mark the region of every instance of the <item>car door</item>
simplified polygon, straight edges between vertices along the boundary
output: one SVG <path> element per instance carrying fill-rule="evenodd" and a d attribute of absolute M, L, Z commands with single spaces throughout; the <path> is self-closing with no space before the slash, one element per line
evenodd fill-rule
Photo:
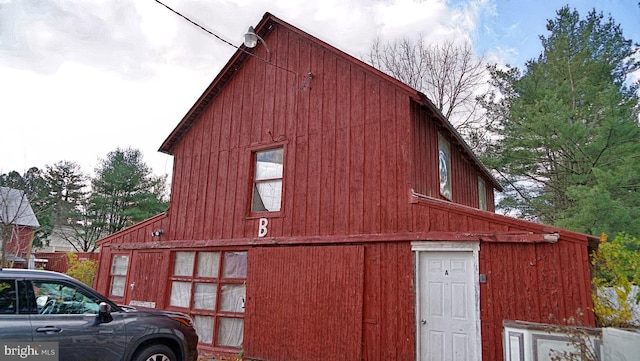
<path fill-rule="evenodd" d="M 27 342 L 32 341 L 29 309 L 29 305 L 25 297 L 19 297 L 18 289 L 25 289 L 25 281 L 11 278 L 9 279 L 0 279 L 0 340 L 4 341 Z"/>
<path fill-rule="evenodd" d="M 67 361 L 85 361 L 98 360 L 102 361 L 121 360 L 125 351 L 126 339 L 125 326 L 121 312 L 114 312 L 112 321 L 102 323 L 97 316 L 99 304 L 105 300 L 77 285 L 63 280 L 32 280 L 38 312 L 31 315 L 31 325 L 33 342 L 58 342 L 60 359 Z"/>

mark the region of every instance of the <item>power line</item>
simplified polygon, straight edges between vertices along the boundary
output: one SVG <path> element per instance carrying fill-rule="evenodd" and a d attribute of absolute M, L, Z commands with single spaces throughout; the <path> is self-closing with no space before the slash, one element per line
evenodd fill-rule
<path fill-rule="evenodd" d="M 228 41 L 224 39 L 216 34 L 193 21 L 184 15 L 165 4 L 158 0 L 154 0 L 158 3 L 174 13 L 207 33 L 215 37 L 221 41 L 235 48 L 240 49 L 239 47 Z"/>
<path fill-rule="evenodd" d="M 279 69 L 286 71 L 298 76 L 298 74 L 286 68 L 280 66 L 271 62 L 248 51 L 240 47 L 235 45 L 197 23 L 186 16 L 158 0 L 154 0 L 159 4 L 163 6 L 175 14 L 181 17 L 193 25 L 197 27 L 221 41 L 243 52 L 248 55 L 253 57 Z"/>

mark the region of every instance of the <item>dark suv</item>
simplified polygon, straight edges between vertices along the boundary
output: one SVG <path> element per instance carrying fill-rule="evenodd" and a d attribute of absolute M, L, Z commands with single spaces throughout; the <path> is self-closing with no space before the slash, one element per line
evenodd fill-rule
<path fill-rule="evenodd" d="M 8 342 L 27 342 L 35 344 L 45 342 L 57 343 L 59 359 L 65 361 L 109 361 L 113 360 L 124 361 L 193 361 L 197 359 L 197 348 L 198 338 L 190 318 L 181 313 L 116 305 L 89 287 L 66 275 L 56 272 L 0 268 L 0 344 Z"/>

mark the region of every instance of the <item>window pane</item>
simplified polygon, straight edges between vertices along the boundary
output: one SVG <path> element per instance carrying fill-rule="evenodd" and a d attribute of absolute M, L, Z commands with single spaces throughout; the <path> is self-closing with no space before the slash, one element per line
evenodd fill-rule
<path fill-rule="evenodd" d="M 216 284 L 206 283 L 197 283 L 195 288 L 194 301 L 194 308 L 198 309 L 215 310 L 216 305 L 217 293 L 217 289 Z"/>
<path fill-rule="evenodd" d="M 271 212 L 280 211 L 282 194 L 283 160 L 283 148 L 280 148 L 256 152 L 256 158 L 253 190 L 252 195 L 252 212 L 262 212 L 269 211 Z"/>
<path fill-rule="evenodd" d="M 39 314 L 65 314 L 69 315 L 90 314 L 97 314 L 100 300 L 71 284 L 61 282 L 39 281 L 33 281 L 33 287 L 36 297 L 36 303 Z"/>
<path fill-rule="evenodd" d="M 124 276 L 113 276 L 111 280 L 110 295 L 114 296 L 118 296 L 120 297 L 124 296 L 124 292 L 126 277 Z"/>
<path fill-rule="evenodd" d="M 478 178 L 478 182 L 479 202 L 479 208 L 482 210 L 487 210 L 487 205 L 486 188 L 485 181 L 480 178 Z"/>
<path fill-rule="evenodd" d="M 450 157 L 450 147 L 448 141 L 443 137 L 439 133 L 438 137 L 439 143 L 439 168 L 440 190 L 441 195 L 450 200 L 452 195 L 451 190 L 451 180 Z"/>
<path fill-rule="evenodd" d="M 172 286 L 170 298 L 170 305 L 174 306 L 187 308 L 190 306 L 191 290 L 191 282 L 172 282 Z"/>
<path fill-rule="evenodd" d="M 194 260 L 195 255 L 194 252 L 176 252 L 175 254 L 174 275 L 179 276 L 192 276 L 193 272 L 193 268 Z"/>
<path fill-rule="evenodd" d="M 12 280 L 4 280 L 0 282 L 0 314 L 12 314 L 16 313 L 17 308 L 17 304 L 15 286 L 15 282 Z"/>
<path fill-rule="evenodd" d="M 282 193 L 282 180 L 273 180 L 271 181 L 267 181 L 254 184 L 254 188 L 252 206 L 252 211 L 256 212 L 265 211 L 276 212 L 280 210 Z"/>
<path fill-rule="evenodd" d="M 224 261 L 223 278 L 246 278 L 247 268 L 247 252 L 225 252 L 224 257 Z"/>
<path fill-rule="evenodd" d="M 220 254 L 219 252 L 200 252 L 198 255 L 198 260 L 197 277 L 206 277 L 217 278 L 219 270 Z"/>
<path fill-rule="evenodd" d="M 243 319 L 235 318 L 219 318 L 218 323 L 218 330 L 217 345 L 220 346 L 236 347 L 238 348 L 242 346 L 243 338 Z"/>
<path fill-rule="evenodd" d="M 282 178 L 283 170 L 283 148 L 279 148 L 265 151 L 256 152 L 256 159 L 255 180 L 273 179 Z"/>
<path fill-rule="evenodd" d="M 220 311 L 237 312 L 244 312 L 244 306 L 245 300 L 246 288 L 244 284 L 240 285 L 221 285 L 221 294 Z"/>
<path fill-rule="evenodd" d="M 211 343 L 213 336 L 213 317 L 195 315 L 193 318 L 195 328 L 199 338 L 199 343 Z"/>
<path fill-rule="evenodd" d="M 111 273 L 115 275 L 126 275 L 128 267 L 128 258 L 130 258 L 126 255 L 117 255 L 113 257 Z"/>

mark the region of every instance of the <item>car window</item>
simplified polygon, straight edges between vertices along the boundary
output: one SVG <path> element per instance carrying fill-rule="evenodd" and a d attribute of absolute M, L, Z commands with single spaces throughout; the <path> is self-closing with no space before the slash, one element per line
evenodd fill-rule
<path fill-rule="evenodd" d="M 15 314 L 17 309 L 17 304 L 15 282 L 14 280 L 0 280 L 0 314 Z"/>
<path fill-rule="evenodd" d="M 71 284 L 61 281 L 32 281 L 36 301 L 37 309 L 39 314 L 98 314 L 100 299 L 87 292 L 83 289 Z"/>

